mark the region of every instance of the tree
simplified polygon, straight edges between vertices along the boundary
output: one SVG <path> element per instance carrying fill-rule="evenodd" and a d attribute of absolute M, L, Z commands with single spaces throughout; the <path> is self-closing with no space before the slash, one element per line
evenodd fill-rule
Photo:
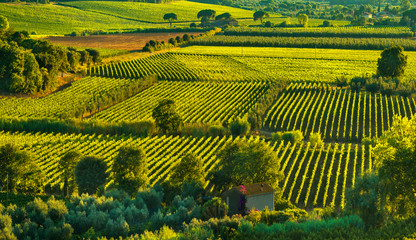
<path fill-rule="evenodd" d="M 9 27 L 9 23 L 6 17 L 0 15 L 0 36 L 4 34 L 3 33 L 7 31 Z"/>
<path fill-rule="evenodd" d="M 403 11 L 409 10 L 411 8 L 411 4 L 409 0 L 401 0 L 400 10 L 401 9 Z"/>
<path fill-rule="evenodd" d="M 181 186 L 185 182 L 191 183 L 192 182 L 198 183 L 202 185 L 205 183 L 203 163 L 201 158 L 197 157 L 194 153 L 187 153 L 182 156 L 180 163 L 174 168 L 172 176 L 170 177 L 170 181 L 176 186 Z"/>
<path fill-rule="evenodd" d="M 32 53 L 25 51 L 18 47 L 16 43 L 12 42 L 11 44 L 5 43 L 0 43 L 0 83 L 2 83 L 3 87 L 10 92 L 19 93 L 31 93 L 36 92 L 42 89 L 43 83 L 42 76 L 39 65 Z"/>
<path fill-rule="evenodd" d="M 224 21 L 232 19 L 232 17 L 230 13 L 226 12 L 226 13 L 221 14 L 215 17 L 215 20 L 218 21 Z"/>
<path fill-rule="evenodd" d="M 73 191 L 74 186 L 75 184 L 74 179 L 75 167 L 81 156 L 78 152 L 70 151 L 65 154 L 60 160 L 58 164 L 58 170 L 61 174 L 60 176 L 62 181 L 64 182 L 64 192 L 66 196 L 69 196 L 70 192 Z"/>
<path fill-rule="evenodd" d="M 8 189 L 14 192 L 20 191 L 27 192 L 39 192 L 41 188 L 44 179 L 44 175 L 43 173 L 35 162 L 33 162 L 28 154 L 19 150 L 16 146 L 9 144 L 0 147 L 0 184 L 2 184 L 2 189 Z"/>
<path fill-rule="evenodd" d="M 198 12 L 197 17 L 199 20 L 201 17 L 201 24 L 203 24 L 209 22 L 209 20 L 214 19 L 216 14 L 216 12 L 214 10 L 210 9 L 205 9 L 207 10 L 202 10 Z"/>
<path fill-rule="evenodd" d="M 178 132 L 182 123 L 182 119 L 176 111 L 175 101 L 166 99 L 161 101 L 160 101 L 158 105 L 153 109 L 152 116 L 155 121 L 156 126 L 165 134 L 174 134 Z"/>
<path fill-rule="evenodd" d="M 363 176 L 359 177 L 355 183 L 354 188 L 347 189 L 346 196 L 346 211 L 352 214 L 356 214 L 360 216 L 366 224 L 367 229 L 372 226 L 379 226 L 383 223 L 384 217 L 384 208 L 383 204 L 381 200 L 382 194 L 382 188 L 381 188 L 378 175 L 373 173 L 365 173 Z"/>
<path fill-rule="evenodd" d="M 305 27 L 307 27 L 308 23 L 308 16 L 305 14 L 299 14 L 297 18 L 299 23 L 300 24 L 304 26 Z"/>
<path fill-rule="evenodd" d="M 386 1 L 384 0 L 376 0 L 376 2 L 378 6 L 378 12 L 382 11 L 381 10 L 381 5 Z"/>
<path fill-rule="evenodd" d="M 131 196 L 136 194 L 140 188 L 146 187 L 149 182 L 148 175 L 148 164 L 146 156 L 144 152 L 141 148 L 127 147 L 121 147 L 118 152 L 113 164 L 112 169 L 114 180 L 115 185 L 126 192 Z"/>
<path fill-rule="evenodd" d="M 78 186 L 79 192 L 80 193 L 96 194 L 97 188 L 105 184 L 109 175 L 106 171 L 107 171 L 107 163 L 103 160 L 99 158 L 95 157 L 83 157 L 78 163 L 75 168 L 75 180 Z"/>
<path fill-rule="evenodd" d="M 279 189 L 278 182 L 283 178 L 283 174 L 280 170 L 280 162 L 276 154 L 270 146 L 263 142 L 248 142 L 244 140 L 240 140 L 227 144 L 217 155 L 219 162 L 215 169 L 209 176 L 217 190 L 222 191 L 233 186 L 262 182 L 266 182 L 277 190 Z"/>
<path fill-rule="evenodd" d="M 377 139 L 377 144 L 373 152 L 374 160 L 375 158 L 374 166 L 379 175 L 381 185 L 384 186 L 384 199 L 386 206 L 386 211 L 388 211 L 388 216 L 392 218 L 397 217 L 406 217 L 415 215 L 416 203 L 416 118 L 408 119 L 395 116 L 393 120 L 393 124 L 390 130 L 384 134 L 381 138 Z"/>
<path fill-rule="evenodd" d="M 174 13 L 168 13 L 164 15 L 163 19 L 169 21 L 170 24 L 170 28 L 172 28 L 172 22 L 175 20 L 177 20 L 177 15 Z"/>
<path fill-rule="evenodd" d="M 260 11 L 256 11 L 253 15 L 254 21 L 256 21 L 260 19 L 261 23 L 263 23 L 263 19 L 270 16 L 269 15 L 269 14 L 263 10 L 258 10 Z"/>
<path fill-rule="evenodd" d="M 404 51 L 403 47 L 399 46 L 391 46 L 393 47 L 387 48 L 381 53 L 381 58 L 378 59 L 378 63 L 377 74 L 383 77 L 387 77 L 396 78 L 402 76 L 404 73 L 405 68 L 407 64 L 407 57 L 408 56 L 404 55 Z"/>

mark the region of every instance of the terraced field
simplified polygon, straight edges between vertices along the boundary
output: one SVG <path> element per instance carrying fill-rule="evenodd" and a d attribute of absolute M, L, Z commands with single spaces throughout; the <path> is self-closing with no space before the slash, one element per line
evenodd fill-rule
<path fill-rule="evenodd" d="M 214 168 L 218 161 L 215 156 L 216 152 L 228 142 L 237 141 L 262 141 L 258 138 L 243 139 L 230 137 L 218 138 L 192 138 L 175 136 L 150 137 L 142 139 L 122 136 L 117 137 L 74 134 L 16 133 L 0 132 L 0 140 L 4 143 L 13 143 L 30 152 L 47 175 L 47 184 L 61 184 L 60 174 L 57 170 L 57 162 L 66 152 L 74 150 L 84 155 L 93 155 L 103 158 L 110 166 L 120 147 L 128 145 L 142 147 L 145 151 L 149 161 L 149 177 L 152 185 L 169 177 L 170 171 L 178 162 L 181 155 L 191 151 L 203 159 L 206 174 Z M 369 153 L 357 145 L 347 144 L 333 144 L 320 148 L 313 146 L 309 143 L 294 146 L 275 143 L 271 143 L 281 161 L 281 169 L 285 174 L 285 179 L 279 183 L 283 192 L 283 196 L 299 206 L 312 207 L 337 206 L 342 208 L 345 203 L 345 189 L 353 185 L 356 178 L 372 167 Z M 209 190 L 213 186 L 208 182 L 207 186 Z"/>

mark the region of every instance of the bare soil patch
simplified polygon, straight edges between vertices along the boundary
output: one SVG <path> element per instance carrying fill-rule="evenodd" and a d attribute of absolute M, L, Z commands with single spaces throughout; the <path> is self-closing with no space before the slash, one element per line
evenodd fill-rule
<path fill-rule="evenodd" d="M 151 40 L 163 41 L 167 42 L 170 38 L 174 38 L 178 36 L 183 36 L 184 34 L 195 35 L 195 36 L 201 34 L 201 32 L 181 32 L 177 33 L 167 32 L 161 33 L 131 33 L 117 34 L 103 35 L 81 36 L 74 36 L 76 37 L 66 36 L 65 37 L 55 36 L 45 38 L 49 40 L 53 43 L 59 45 L 77 47 L 92 48 L 96 48 L 115 49 L 133 51 L 142 50 L 146 43 Z"/>

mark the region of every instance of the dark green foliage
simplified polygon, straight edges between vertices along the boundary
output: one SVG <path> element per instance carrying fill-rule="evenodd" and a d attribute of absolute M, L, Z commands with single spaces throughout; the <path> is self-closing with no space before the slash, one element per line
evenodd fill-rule
<path fill-rule="evenodd" d="M 87 51 L 93 62 L 94 63 L 100 63 L 102 59 L 101 60 L 100 52 L 98 50 L 94 49 L 85 49 L 85 51 Z"/>
<path fill-rule="evenodd" d="M 215 169 L 209 175 L 212 180 L 212 182 L 219 192 L 220 192 L 234 186 L 253 183 L 266 182 L 275 189 L 279 190 L 278 182 L 283 178 L 283 174 L 279 171 L 280 167 L 280 162 L 272 148 L 263 142 L 249 142 L 241 140 L 226 145 L 217 155 L 219 162 Z"/>
<path fill-rule="evenodd" d="M 229 127 L 232 135 L 235 136 L 243 136 L 247 135 L 250 131 L 250 123 L 245 119 L 239 118 L 235 118 L 229 125 Z"/>
<path fill-rule="evenodd" d="M 351 79 L 350 83 L 350 87 L 352 91 L 360 91 L 362 87 L 363 87 L 367 84 L 365 83 L 371 79 L 371 77 L 363 76 L 361 77 L 355 77 Z"/>
<path fill-rule="evenodd" d="M 372 226 L 379 226 L 383 223 L 384 213 L 383 205 L 381 201 L 381 192 L 382 190 L 379 184 L 379 179 L 378 175 L 374 174 L 366 174 L 361 177 L 357 179 L 353 189 L 349 189 L 347 192 L 347 203 L 346 208 L 348 212 L 359 215 L 363 219 L 365 223 L 368 228 Z"/>
<path fill-rule="evenodd" d="M 222 202 L 221 198 L 216 197 L 211 200 L 210 200 L 203 205 L 202 210 L 202 215 L 205 220 L 208 220 L 212 218 L 219 218 L 217 219 L 223 218 L 227 215 L 228 211 L 228 206 L 226 203 Z"/>
<path fill-rule="evenodd" d="M 299 143 L 304 140 L 302 139 L 304 138 L 303 133 L 299 130 L 295 130 L 297 131 L 285 132 L 283 133 L 281 137 L 282 140 L 286 143 L 290 142 L 292 145 L 298 143 Z"/>
<path fill-rule="evenodd" d="M 107 163 L 101 159 L 96 157 L 83 157 L 78 163 L 75 168 L 75 180 L 78 186 L 79 193 L 83 193 L 94 194 L 97 192 L 98 187 L 106 183 L 109 173 L 107 173 Z"/>
<path fill-rule="evenodd" d="M 182 124 L 182 119 L 178 113 L 176 111 L 175 101 L 166 99 L 159 102 L 159 104 L 153 109 L 152 114 L 152 118 L 154 119 L 156 126 L 160 129 L 162 133 L 167 134 L 174 134 L 178 132 L 179 131 Z"/>
<path fill-rule="evenodd" d="M 121 147 L 116 158 L 115 159 L 112 168 L 115 186 L 127 192 L 131 196 L 135 195 L 139 190 L 141 188 L 145 187 L 149 183 L 148 176 L 148 165 L 146 156 L 144 152 L 141 148 L 125 147 Z"/>
<path fill-rule="evenodd" d="M 371 78 L 367 80 L 366 81 L 365 90 L 371 92 L 371 93 L 375 93 L 379 91 L 380 89 L 380 87 L 382 80 L 383 79 Z"/>
<path fill-rule="evenodd" d="M 337 86 L 341 87 L 345 87 L 349 85 L 350 85 L 349 79 L 345 76 L 344 75 L 336 78 L 336 82 Z"/>
<path fill-rule="evenodd" d="M 70 151 L 65 154 L 60 160 L 58 164 L 58 168 L 61 173 L 61 179 L 64 183 L 63 190 L 64 188 L 64 193 L 67 197 L 68 196 L 72 193 L 75 187 L 75 178 L 74 174 L 75 170 L 75 167 L 79 160 L 81 156 L 78 152 Z"/>
<path fill-rule="evenodd" d="M 387 77 L 396 78 L 402 76 L 404 73 L 405 68 L 407 64 L 407 57 L 408 56 L 404 55 L 404 50 L 402 46 L 392 46 L 394 47 L 386 48 L 381 54 L 381 58 L 378 59 L 378 61 L 377 74 L 383 77 Z"/>
<path fill-rule="evenodd" d="M 163 190 L 159 190 L 154 188 L 148 188 L 141 191 L 140 191 L 136 194 L 136 198 L 135 201 L 139 201 L 142 200 L 142 201 L 145 205 L 151 214 L 157 211 L 162 207 L 163 195 L 164 195 Z"/>
<path fill-rule="evenodd" d="M 213 137 L 222 137 L 226 135 L 226 133 L 227 129 L 222 126 L 218 126 L 214 125 L 215 126 L 210 126 L 208 130 L 209 135 Z"/>
<path fill-rule="evenodd" d="M 15 235 L 13 234 L 12 229 L 12 218 L 8 215 L 3 215 L 1 210 L 0 213 L 0 239 L 9 240 L 15 240 L 17 239 Z M 2 204 L 1 206 L 0 204 L 0 211 L 3 207 Z"/>
<path fill-rule="evenodd" d="M 173 172 L 169 180 L 174 185 L 178 186 L 182 186 L 186 182 L 190 183 L 193 182 L 203 185 L 205 182 L 203 163 L 202 159 L 198 157 L 192 153 L 187 153 L 182 156 L 180 163 L 173 169 Z"/>
<path fill-rule="evenodd" d="M 6 190 L 8 182 L 8 190 L 14 192 L 18 191 L 27 192 L 37 192 L 41 191 L 41 187 L 45 176 L 38 166 L 25 152 L 21 152 L 18 148 L 10 144 L 5 145 L 0 147 L 0 178 L 2 186 L 2 189 Z"/>
<path fill-rule="evenodd" d="M 0 38 L 2 34 L 3 35 L 6 30 L 8 30 L 9 26 L 9 23 L 6 17 L 0 15 Z"/>
<path fill-rule="evenodd" d="M 200 17 L 201 19 L 204 18 L 209 19 L 207 20 L 214 19 L 215 17 L 216 12 L 215 11 L 210 9 L 205 9 L 207 10 L 202 10 L 198 12 L 197 16 L 198 20 Z"/>
<path fill-rule="evenodd" d="M 273 27 L 273 23 L 269 21 L 268 21 L 266 22 L 265 22 L 264 26 L 268 28 Z"/>
<path fill-rule="evenodd" d="M 38 63 L 35 58 L 35 56 L 31 53 L 26 52 L 20 48 L 14 43 L 9 44 L 0 42 L 0 83 L 3 87 L 5 89 L 11 92 L 18 93 L 31 93 L 36 92 L 42 89 L 43 85 L 42 75 Z"/>
<path fill-rule="evenodd" d="M 169 21 L 170 25 L 171 29 L 172 27 L 172 22 L 175 20 L 177 20 L 177 15 L 174 13 L 168 13 L 164 15 L 163 18 L 165 20 Z"/>
<path fill-rule="evenodd" d="M 216 21 L 227 20 L 231 19 L 232 17 L 230 13 L 226 12 L 226 13 L 221 14 L 215 17 L 215 19 Z"/>
<path fill-rule="evenodd" d="M 270 16 L 269 15 L 269 14 L 263 10 L 258 10 L 260 11 L 256 11 L 253 15 L 254 21 L 260 20 L 261 22 L 262 23 L 263 23 L 263 19 Z"/>
<path fill-rule="evenodd" d="M 394 93 L 396 88 L 396 84 L 393 82 L 382 82 L 381 85 L 380 89 L 380 93 L 384 95 L 390 96 Z"/>

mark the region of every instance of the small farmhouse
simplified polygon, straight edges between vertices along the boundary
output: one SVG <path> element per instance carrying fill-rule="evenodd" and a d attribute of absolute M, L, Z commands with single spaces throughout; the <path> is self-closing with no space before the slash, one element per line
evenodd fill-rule
<path fill-rule="evenodd" d="M 228 211 L 229 215 L 232 215 L 242 213 L 248 213 L 250 210 L 255 209 L 262 210 L 267 207 L 270 210 L 274 210 L 274 194 L 275 190 L 271 186 L 266 183 L 255 183 L 257 184 L 242 185 L 232 188 L 222 194 L 222 199 L 229 207 Z"/>

